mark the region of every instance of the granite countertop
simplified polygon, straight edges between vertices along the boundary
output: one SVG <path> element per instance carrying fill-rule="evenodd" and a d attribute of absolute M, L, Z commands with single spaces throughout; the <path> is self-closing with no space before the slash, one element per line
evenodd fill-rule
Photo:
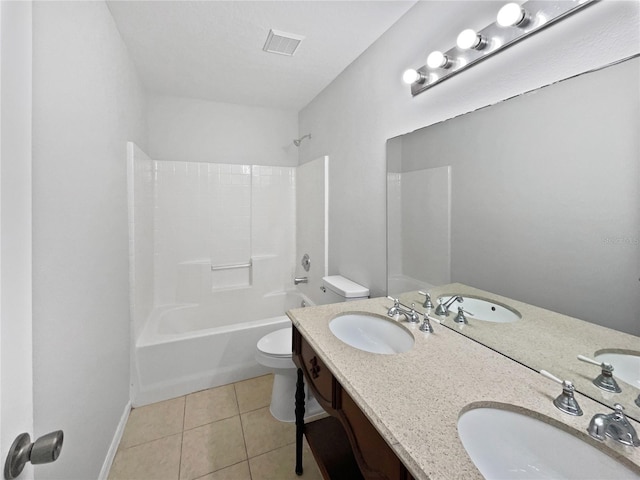
<path fill-rule="evenodd" d="M 414 348 L 406 352 L 392 355 L 375 354 L 353 348 L 336 338 L 329 329 L 329 321 L 337 315 L 350 312 L 370 312 L 392 321 L 386 314 L 392 302 L 384 297 L 367 300 L 296 309 L 287 312 L 293 323 L 416 479 L 483 478 L 467 454 L 458 436 L 457 421 L 461 413 L 471 408 L 483 406 L 496 406 L 527 413 L 555 424 L 621 461 L 640 475 L 640 448 L 627 447 L 608 440 L 604 443 L 591 438 L 586 432 L 589 421 L 595 413 L 610 413 L 610 409 L 577 393 L 576 398 L 584 412 L 583 416 L 575 417 L 562 413 L 551 402 L 562 391 L 560 386 L 529 369 L 433 321 L 435 333 L 422 333 L 416 325 L 400 322 L 415 338 Z M 633 421 L 634 427 L 640 432 L 640 424 Z"/>
<path fill-rule="evenodd" d="M 522 316 L 522 320 L 510 323 L 498 323 L 474 320 L 469 316 L 469 324 L 461 326 L 453 322 L 453 315 L 445 321 L 447 326 L 537 371 L 546 370 L 562 379 L 570 380 L 579 392 L 610 406 L 618 402 L 625 407 L 626 413 L 636 419 L 640 418 L 640 407 L 634 403 L 640 391 L 636 385 L 631 386 L 616 378 L 623 392 L 614 394 L 599 389 L 591 382 L 600 372 L 600 368 L 577 359 L 578 354 L 592 358 L 602 350 L 640 354 L 640 338 L 582 320 L 458 283 L 436 287 L 430 290 L 434 305 L 439 296 L 451 297 L 452 293 L 486 298 L 516 309 Z M 424 296 L 415 291 L 402 294 L 398 297 L 404 305 L 416 304 L 416 310 L 423 312 Z"/>

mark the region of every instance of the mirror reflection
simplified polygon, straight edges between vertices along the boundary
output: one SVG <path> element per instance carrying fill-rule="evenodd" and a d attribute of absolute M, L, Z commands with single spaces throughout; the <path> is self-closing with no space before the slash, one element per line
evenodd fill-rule
<path fill-rule="evenodd" d="M 400 296 L 403 303 L 420 305 L 425 299 L 416 292 L 430 290 L 436 311 L 438 296 L 466 293 L 498 302 L 523 313 L 522 319 L 511 323 L 470 320 L 463 328 L 453 321 L 456 309 L 443 324 L 537 370 L 544 369 L 573 381 L 579 391 L 609 405 L 622 400 L 614 394 L 600 391 L 592 385 L 594 367 L 575 358 L 579 354 L 592 357 L 605 352 L 617 352 L 631 358 L 617 363 L 632 364 L 640 357 L 640 193 L 640 90 L 640 61 L 637 57 L 574 77 L 387 141 L 388 184 L 388 295 Z M 639 420 L 640 407 L 628 399 L 638 397 L 640 381 L 636 384 L 624 382 L 627 413 Z M 568 350 L 571 354 L 559 355 L 557 348 Z M 574 328 L 561 328 L 567 322 Z"/>

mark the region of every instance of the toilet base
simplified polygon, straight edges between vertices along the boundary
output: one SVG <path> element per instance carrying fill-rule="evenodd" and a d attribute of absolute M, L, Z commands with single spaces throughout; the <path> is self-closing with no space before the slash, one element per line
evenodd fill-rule
<path fill-rule="evenodd" d="M 273 417 L 280 421 L 290 423 L 295 422 L 295 402 L 296 380 L 296 368 L 284 371 L 275 371 L 270 408 L 270 411 Z M 309 389 L 305 384 L 305 419 L 315 416 L 324 412 L 324 411 Z"/>

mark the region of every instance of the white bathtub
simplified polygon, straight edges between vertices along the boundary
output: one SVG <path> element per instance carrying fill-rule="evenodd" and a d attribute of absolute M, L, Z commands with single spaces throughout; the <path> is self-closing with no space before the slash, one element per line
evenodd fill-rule
<path fill-rule="evenodd" d="M 229 291 L 218 301 L 209 305 L 170 305 L 157 308 L 152 312 L 136 344 L 134 364 L 133 406 L 139 406 L 238 381 L 263 374 L 270 371 L 255 361 L 254 356 L 257 341 L 266 334 L 291 324 L 285 312 L 290 309 L 300 307 L 303 301 L 310 305 L 309 300 L 297 291 L 272 293 L 251 301 L 241 299 L 242 292 Z"/>

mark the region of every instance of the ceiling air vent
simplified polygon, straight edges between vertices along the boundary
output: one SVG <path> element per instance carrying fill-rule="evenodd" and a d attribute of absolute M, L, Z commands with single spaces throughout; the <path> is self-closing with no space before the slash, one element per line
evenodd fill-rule
<path fill-rule="evenodd" d="M 302 41 L 306 37 L 281 31 L 270 29 L 267 39 L 263 48 L 264 51 L 283 55 L 292 56 Z"/>

